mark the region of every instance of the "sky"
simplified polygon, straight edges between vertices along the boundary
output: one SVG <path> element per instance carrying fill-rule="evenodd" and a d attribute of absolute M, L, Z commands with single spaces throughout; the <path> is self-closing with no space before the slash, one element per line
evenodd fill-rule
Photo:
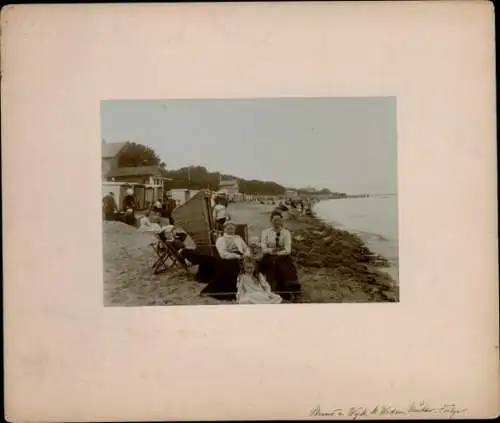
<path fill-rule="evenodd" d="M 243 178 L 274 181 L 288 187 L 300 188 L 308 186 L 353 194 L 367 193 L 374 194 L 397 193 L 396 97 L 358 98 L 307 98 L 192 100 L 110 100 L 101 102 L 102 137 L 107 142 L 133 141 L 147 145 L 155 150 L 170 169 L 193 165 L 204 166 L 210 170 Z"/>

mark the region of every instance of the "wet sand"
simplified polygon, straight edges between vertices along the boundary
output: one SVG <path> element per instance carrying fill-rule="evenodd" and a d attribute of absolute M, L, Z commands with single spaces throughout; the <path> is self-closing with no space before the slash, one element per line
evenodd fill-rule
<path fill-rule="evenodd" d="M 382 302 L 398 300 L 398 290 L 393 280 L 375 265 L 377 261 L 363 245 L 362 241 L 354 235 L 329 227 L 312 217 L 300 217 L 296 220 L 287 218 L 284 225 L 292 232 L 294 248 L 293 254 L 303 289 L 303 303 L 356 302 Z M 116 222 L 104 222 L 103 227 L 104 263 L 104 305 L 116 306 L 179 305 L 226 304 L 230 302 L 216 300 L 209 297 L 200 297 L 200 292 L 205 285 L 194 281 L 195 267 L 188 272 L 184 269 L 174 268 L 161 275 L 153 275 L 151 271 L 153 251 L 150 245 L 153 239 L 152 234 L 143 233 L 132 227 Z M 261 231 L 269 225 L 269 217 L 274 206 L 257 204 L 238 203 L 229 205 L 229 212 L 235 222 L 248 224 L 249 237 L 260 236 Z"/>

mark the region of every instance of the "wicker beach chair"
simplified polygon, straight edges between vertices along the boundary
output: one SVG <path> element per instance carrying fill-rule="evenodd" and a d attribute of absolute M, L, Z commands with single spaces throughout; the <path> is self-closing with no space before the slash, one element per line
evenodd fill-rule
<path fill-rule="evenodd" d="M 235 234 L 240 236 L 247 245 L 248 245 L 248 225 L 245 223 L 237 223 L 236 226 Z"/>
<path fill-rule="evenodd" d="M 172 213 L 173 218 L 178 226 L 188 233 L 192 240 L 196 243 L 197 249 L 200 253 L 217 256 L 215 245 L 217 237 L 221 235 L 220 231 L 217 231 L 212 212 L 211 200 L 211 196 L 208 191 L 202 190 L 182 205 L 176 208 Z M 240 235 L 247 244 L 248 242 L 248 224 L 236 224 L 236 234 Z"/>
<path fill-rule="evenodd" d="M 215 247 L 216 234 L 215 227 L 211 210 L 211 200 L 209 191 L 202 190 L 185 203 L 173 210 L 172 214 L 177 226 L 181 227 L 191 238 L 195 242 L 197 249 L 200 253 L 213 256 L 216 254 Z"/>

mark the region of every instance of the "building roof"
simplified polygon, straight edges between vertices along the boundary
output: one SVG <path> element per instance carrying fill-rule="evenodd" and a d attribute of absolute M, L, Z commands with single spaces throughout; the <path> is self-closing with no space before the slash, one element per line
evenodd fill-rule
<path fill-rule="evenodd" d="M 157 166 L 131 166 L 129 167 L 123 167 L 115 169 L 110 170 L 106 175 L 107 178 L 119 177 L 128 176 L 155 176 L 160 177 L 164 176 L 164 170 Z"/>
<path fill-rule="evenodd" d="M 103 143 L 102 146 L 102 158 L 113 158 L 117 156 L 126 144 L 126 142 L 118 142 L 114 143 Z"/>

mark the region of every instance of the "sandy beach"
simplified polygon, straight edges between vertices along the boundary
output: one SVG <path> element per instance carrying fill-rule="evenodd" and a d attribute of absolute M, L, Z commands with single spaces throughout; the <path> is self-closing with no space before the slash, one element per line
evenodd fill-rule
<path fill-rule="evenodd" d="M 303 303 L 361 302 L 385 302 L 398 300 L 398 288 L 394 282 L 380 267 L 384 265 L 384 259 L 372 254 L 366 247 L 361 239 L 350 233 L 332 228 L 315 218 L 306 216 L 295 219 L 285 219 L 285 226 L 291 231 L 294 238 L 293 245 L 293 253 L 303 290 Z M 153 234 L 141 232 L 134 228 L 118 222 L 103 222 L 104 273 L 104 304 L 111 306 L 184 305 L 219 304 L 228 304 L 228 301 L 220 301 L 207 297 L 200 297 L 199 293 L 205 285 L 194 281 L 195 266 L 188 272 L 184 269 L 175 267 L 160 275 L 153 275 L 151 269 L 153 251 L 150 244 L 153 240 Z M 235 222 L 248 224 L 249 237 L 260 236 L 261 231 L 269 225 L 269 216 L 274 206 L 257 204 L 234 203 L 229 205 L 228 211 Z"/>

